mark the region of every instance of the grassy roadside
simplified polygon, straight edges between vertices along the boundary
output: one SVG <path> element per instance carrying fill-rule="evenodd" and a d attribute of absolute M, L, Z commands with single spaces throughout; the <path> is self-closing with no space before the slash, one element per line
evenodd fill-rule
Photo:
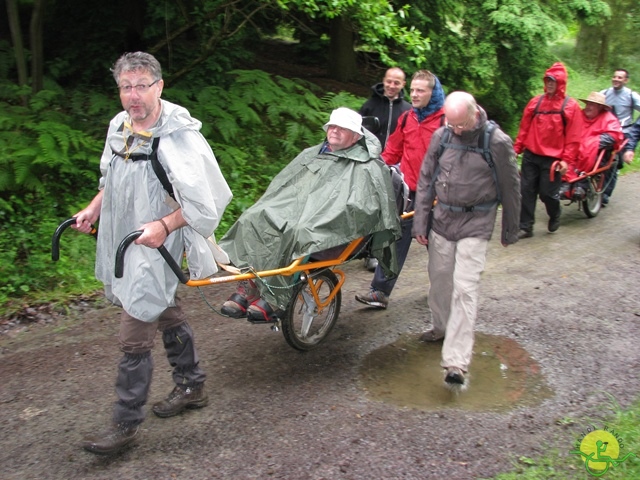
<path fill-rule="evenodd" d="M 491 478 L 495 480 L 538 480 L 574 478 L 579 479 L 595 478 L 599 477 L 609 479 L 640 479 L 640 399 L 627 409 L 622 409 L 614 404 L 614 414 L 604 425 L 596 424 L 594 429 L 602 431 L 605 427 L 610 431 L 615 431 L 619 436 L 619 455 L 612 455 L 612 458 L 620 460 L 629 453 L 633 453 L 626 460 L 615 466 L 609 463 L 609 468 L 605 471 L 593 470 L 591 474 L 586 470 L 584 458 L 576 454 L 569 453 L 576 447 L 572 444 L 562 451 L 549 451 L 543 458 L 535 458 L 521 457 L 514 460 L 514 469 L 510 472 L 503 473 Z M 581 443 L 580 437 L 576 437 L 576 442 Z"/>

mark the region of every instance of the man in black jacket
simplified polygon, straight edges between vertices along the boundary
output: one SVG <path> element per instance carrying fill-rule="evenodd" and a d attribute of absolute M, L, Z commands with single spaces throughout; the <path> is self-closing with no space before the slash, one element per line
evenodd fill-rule
<path fill-rule="evenodd" d="M 411 108 L 411 104 L 404 99 L 404 89 L 406 82 L 406 77 L 404 72 L 398 67 L 392 67 L 387 70 L 381 83 L 372 86 L 372 95 L 362 106 L 358 112 L 363 116 L 374 116 L 378 118 L 380 122 L 380 129 L 375 133 L 381 144 L 384 149 L 387 140 L 396 127 L 397 121 L 400 115 Z"/>
<path fill-rule="evenodd" d="M 387 139 L 394 131 L 396 127 L 399 116 L 404 112 L 411 109 L 412 105 L 404 99 L 404 88 L 406 84 L 406 76 L 402 69 L 396 67 L 392 67 L 387 70 L 381 83 L 378 83 L 372 86 L 372 95 L 362 106 L 358 112 L 363 116 L 373 116 L 377 117 L 380 123 L 380 127 L 377 131 L 373 132 L 379 140 L 384 150 Z M 373 272 L 377 265 L 377 260 L 368 255 L 364 260 L 365 268 Z"/>

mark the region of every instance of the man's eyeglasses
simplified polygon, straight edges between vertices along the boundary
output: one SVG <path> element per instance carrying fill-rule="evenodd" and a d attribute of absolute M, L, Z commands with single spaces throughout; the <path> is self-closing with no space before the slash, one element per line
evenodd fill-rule
<path fill-rule="evenodd" d="M 143 94 L 147 92 L 151 86 L 157 83 L 159 79 L 149 84 L 139 84 L 134 86 L 128 85 L 118 86 L 119 91 L 123 94 L 130 95 L 134 89 L 139 94 Z"/>
<path fill-rule="evenodd" d="M 463 130 L 469 127 L 469 123 L 468 121 L 462 124 L 456 125 L 449 123 L 449 121 L 445 119 L 446 125 L 448 127 L 451 129 L 459 129 Z"/>

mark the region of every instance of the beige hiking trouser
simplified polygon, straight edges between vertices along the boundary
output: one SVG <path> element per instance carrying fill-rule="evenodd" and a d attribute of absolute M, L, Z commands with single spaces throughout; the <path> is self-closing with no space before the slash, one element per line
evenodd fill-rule
<path fill-rule="evenodd" d="M 445 368 L 450 367 L 457 367 L 467 372 L 471 361 L 474 339 L 474 327 L 477 311 L 479 281 L 485 265 L 488 240 L 476 238 L 465 238 L 455 242 L 449 241 L 432 230 L 429 236 L 429 253 L 428 270 L 430 285 L 428 300 L 431 311 L 434 331 L 439 335 L 444 334 L 441 365 Z"/>

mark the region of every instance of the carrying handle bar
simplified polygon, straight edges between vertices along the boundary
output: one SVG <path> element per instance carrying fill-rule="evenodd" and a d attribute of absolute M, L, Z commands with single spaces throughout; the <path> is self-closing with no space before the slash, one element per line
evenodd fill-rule
<path fill-rule="evenodd" d="M 122 278 L 124 267 L 124 255 L 126 250 L 132 242 L 136 240 L 143 232 L 143 230 L 137 230 L 129 234 L 122 240 L 117 249 L 115 263 L 115 278 Z M 185 284 L 190 280 L 163 245 L 157 248 L 157 249 L 181 283 Z"/>
<path fill-rule="evenodd" d="M 59 225 L 56 229 L 52 237 L 52 261 L 59 261 L 59 250 L 60 238 L 64 230 L 65 230 L 70 226 L 76 224 L 76 217 L 73 217 L 66 220 Z M 97 238 L 97 231 L 96 227 L 92 223 L 91 227 L 92 229 L 90 233 L 95 238 Z"/>

